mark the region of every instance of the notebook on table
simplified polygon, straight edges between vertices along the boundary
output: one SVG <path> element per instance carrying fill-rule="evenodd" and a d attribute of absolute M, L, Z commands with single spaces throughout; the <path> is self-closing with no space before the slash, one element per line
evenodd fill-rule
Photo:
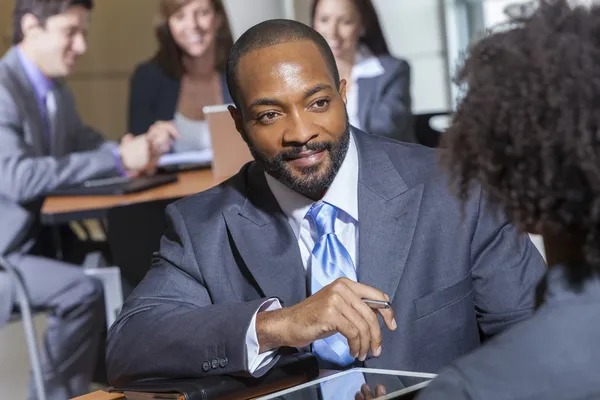
<path fill-rule="evenodd" d="M 175 182 L 177 181 L 177 176 L 173 174 L 171 175 L 161 175 L 145 176 L 133 178 L 125 177 L 116 177 L 88 180 L 79 185 L 63 187 L 55 190 L 48 195 L 50 196 L 74 196 L 97 195 L 122 195 L 139 192 L 160 186 Z"/>
<path fill-rule="evenodd" d="M 183 152 L 181 153 L 169 153 L 162 156 L 159 160 L 158 167 L 159 171 L 166 172 L 177 172 L 200 169 L 210 168 L 213 158 L 212 149 L 203 149 L 205 150 Z"/>

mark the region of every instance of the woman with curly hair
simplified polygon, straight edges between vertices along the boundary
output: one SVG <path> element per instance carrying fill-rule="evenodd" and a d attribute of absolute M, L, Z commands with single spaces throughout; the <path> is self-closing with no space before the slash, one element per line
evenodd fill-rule
<path fill-rule="evenodd" d="M 473 184 L 481 184 L 492 202 L 523 230 L 543 234 L 549 269 L 539 289 L 539 308 L 532 318 L 494 338 L 486 345 L 442 371 L 419 399 L 600 399 L 600 6 L 583 7 L 564 0 L 545 0 L 533 14 L 514 21 L 509 30 L 492 34 L 473 46 L 458 79 L 466 88 L 466 94 L 459 105 L 445 143 L 448 150 L 442 157 L 460 198 L 465 201 Z"/>

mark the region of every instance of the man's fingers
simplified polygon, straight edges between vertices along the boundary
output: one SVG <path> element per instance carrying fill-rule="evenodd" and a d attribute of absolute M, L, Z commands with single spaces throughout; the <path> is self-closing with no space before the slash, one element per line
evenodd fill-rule
<path fill-rule="evenodd" d="M 355 393 L 355 400 L 372 400 L 382 396 L 386 395 L 386 390 L 385 386 L 381 384 L 377 384 L 375 388 L 375 395 L 371 388 L 368 384 L 362 384 L 360 392 Z"/>
<path fill-rule="evenodd" d="M 341 314 L 355 327 L 358 332 L 359 340 L 359 344 L 358 351 L 353 351 L 351 347 L 351 355 L 361 361 L 365 360 L 370 347 L 371 337 L 370 329 L 369 325 L 362 316 L 362 315 L 355 310 L 351 303 L 353 299 L 344 298 L 344 300 L 339 302 L 336 306 Z M 352 294 L 349 290 L 345 295 Z"/>
<path fill-rule="evenodd" d="M 340 286 L 338 289 L 352 308 L 351 312 L 355 320 L 360 322 L 355 322 L 356 324 L 360 323 L 361 333 L 368 337 L 360 339 L 363 344 L 366 338 L 367 349 L 362 348 L 359 360 L 363 362 L 366 358 L 369 348 L 374 356 L 379 356 L 381 352 L 381 341 L 382 343 L 381 331 L 378 319 L 376 315 L 368 305 L 352 291 L 350 287 L 346 286 Z"/>
<path fill-rule="evenodd" d="M 340 320 L 336 323 L 337 331 L 343 335 L 347 339 L 350 353 L 355 358 L 359 355 L 361 347 L 361 338 L 359 330 L 355 326 L 354 324 L 344 317 L 345 316 L 340 315 Z"/>
<path fill-rule="evenodd" d="M 154 134 L 164 139 L 168 139 L 175 140 L 180 138 L 181 136 L 176 127 L 174 123 L 170 121 L 161 121 L 156 123 L 150 131 Z"/>
<path fill-rule="evenodd" d="M 356 282 L 346 279 L 344 282 L 354 293 L 357 296 L 362 299 L 367 299 L 385 301 L 389 302 L 389 296 L 379 290 L 369 286 Z M 378 309 L 379 312 L 388 328 L 393 331 L 397 328 L 397 325 L 394 317 L 394 313 L 392 309 Z"/>
<path fill-rule="evenodd" d="M 393 331 L 397 329 L 397 324 L 395 319 L 393 310 L 391 309 L 378 309 L 377 311 L 382 317 L 385 323 L 388 328 L 389 329 Z"/>
<path fill-rule="evenodd" d="M 121 143 L 125 144 L 130 142 L 134 137 L 131 133 L 126 133 L 121 140 Z"/>
<path fill-rule="evenodd" d="M 372 400 L 374 397 L 371 388 L 368 384 L 363 384 L 361 387 L 361 393 L 364 399 L 367 400 Z"/>
<path fill-rule="evenodd" d="M 360 299 L 358 297 L 353 301 L 352 306 L 356 311 L 364 320 L 367 324 L 369 331 L 369 337 L 370 349 L 373 356 L 378 357 L 381 353 L 382 339 L 382 335 L 377 316 L 369 306 Z"/>

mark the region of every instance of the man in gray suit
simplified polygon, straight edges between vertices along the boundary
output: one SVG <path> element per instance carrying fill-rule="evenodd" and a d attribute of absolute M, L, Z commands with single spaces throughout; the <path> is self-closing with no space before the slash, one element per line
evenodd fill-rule
<path fill-rule="evenodd" d="M 84 125 L 78 116 L 72 95 L 61 79 L 69 75 L 77 58 L 86 51 L 86 39 L 92 0 L 17 0 L 14 15 L 14 46 L 0 61 L 0 220 L 3 226 L 0 232 L 0 251 L 22 274 L 33 306 L 50 310 L 43 354 L 44 378 L 49 399 L 61 399 L 87 392 L 103 320 L 102 292 L 100 283 L 84 274 L 80 268 L 42 256 L 45 243 L 40 235 L 39 214 L 45 195 L 61 186 L 81 183 L 85 180 L 119 174 L 138 175 L 151 169 L 157 155 L 148 137 L 126 138 L 120 145 L 106 141 L 100 134 Z M 7 274 L 0 272 L 0 326 L 6 322 L 13 306 L 13 288 Z"/>
<path fill-rule="evenodd" d="M 513 29 L 492 34 L 473 46 L 460 75 L 469 85 L 448 135 L 449 156 L 445 161 L 458 186 L 464 188 L 475 182 L 484 185 L 491 200 L 521 226 L 543 235 L 549 269 L 539 289 L 540 306 L 532 318 L 496 337 L 482 347 L 445 368 L 420 396 L 421 400 L 487 399 L 600 399 L 600 215 L 597 208 L 600 203 L 599 123 L 600 73 L 596 61 L 600 51 L 600 5 L 576 6 L 576 2 L 554 0 L 541 2 L 533 14 L 514 20 Z"/>
<path fill-rule="evenodd" d="M 488 213 L 486 202 L 476 187 L 462 215 L 459 203 L 449 195 L 445 178 L 437 172 L 433 150 L 368 134 L 349 128 L 345 105 L 345 80 L 340 81 L 332 53 L 322 37 L 304 24 L 287 20 L 270 20 L 255 26 L 242 35 L 232 49 L 227 69 L 228 85 L 237 106 L 229 110 L 255 158 L 230 180 L 210 190 L 175 203 L 168 208 L 169 226 L 151 270 L 126 302 L 118 321 L 111 327 L 107 343 L 107 365 L 110 382 L 117 385 L 144 378 L 195 377 L 230 373 L 263 374 L 275 363 L 284 348 L 313 349 L 323 366 L 341 368 L 353 365 L 432 372 L 479 345 L 482 337 L 489 337 L 530 316 L 533 308 L 533 290 L 543 272 L 543 260 L 526 235 L 520 235 L 503 218 L 495 219 Z M 391 302 L 391 309 L 371 309 L 363 299 Z M 382 317 L 386 327 L 379 326 L 378 315 Z"/>

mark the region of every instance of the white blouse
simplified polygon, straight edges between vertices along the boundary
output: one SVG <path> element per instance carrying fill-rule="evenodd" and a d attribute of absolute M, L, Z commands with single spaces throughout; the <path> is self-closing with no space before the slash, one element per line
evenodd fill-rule
<path fill-rule="evenodd" d="M 211 148 L 211 140 L 209 128 L 207 121 L 203 120 L 193 120 L 186 117 L 177 111 L 174 116 L 174 123 L 181 136 L 181 138 L 175 141 L 173 147 L 175 152 L 199 151 Z"/>

